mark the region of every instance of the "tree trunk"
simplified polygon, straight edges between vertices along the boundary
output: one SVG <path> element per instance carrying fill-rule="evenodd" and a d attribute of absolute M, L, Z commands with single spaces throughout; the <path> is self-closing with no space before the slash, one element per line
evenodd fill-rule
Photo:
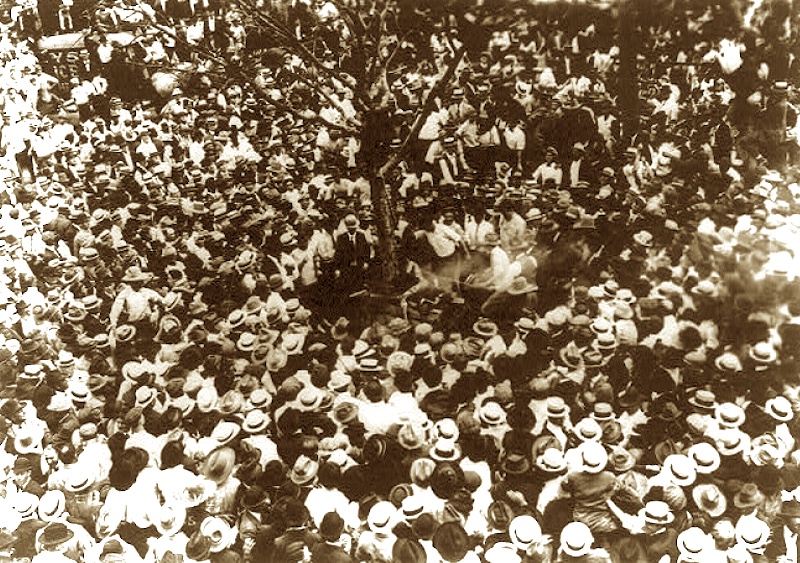
<path fill-rule="evenodd" d="M 394 293 L 396 282 L 400 273 L 398 245 L 395 235 L 397 220 L 390 193 L 384 178 L 378 171 L 371 169 L 369 178 L 371 189 L 371 196 L 374 215 L 378 232 L 378 241 L 377 256 L 380 266 L 380 278 L 377 282 L 377 290 L 382 293 L 389 294 Z"/>
<path fill-rule="evenodd" d="M 620 56 L 618 82 L 618 106 L 620 110 L 624 136 L 627 141 L 639 132 L 639 94 L 637 65 L 638 43 L 636 8 L 635 0 L 622 0 L 619 6 L 619 36 Z"/>

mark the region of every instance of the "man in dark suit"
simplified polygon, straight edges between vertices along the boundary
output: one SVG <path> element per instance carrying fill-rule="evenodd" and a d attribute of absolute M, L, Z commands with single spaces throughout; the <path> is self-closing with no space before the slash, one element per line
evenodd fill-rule
<path fill-rule="evenodd" d="M 358 228 L 359 223 L 357 217 L 353 214 L 348 214 L 344 220 L 347 231 L 337 237 L 335 243 L 335 253 L 334 260 L 336 264 L 336 274 L 341 290 L 350 294 L 360 291 L 364 287 L 365 275 L 369 265 L 370 255 L 370 246 L 363 231 Z"/>

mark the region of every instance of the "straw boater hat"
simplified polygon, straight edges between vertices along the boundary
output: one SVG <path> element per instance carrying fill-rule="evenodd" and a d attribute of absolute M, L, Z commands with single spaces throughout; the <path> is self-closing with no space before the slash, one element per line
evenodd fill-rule
<path fill-rule="evenodd" d="M 707 442 L 699 442 L 689 448 L 687 455 L 694 463 L 698 474 L 704 475 L 711 474 L 719 468 L 721 461 L 720 454 L 714 446 Z"/>
<path fill-rule="evenodd" d="M 693 461 L 687 456 L 680 454 L 673 454 L 666 457 L 663 467 L 663 471 L 668 478 L 675 484 L 682 487 L 689 486 L 695 482 L 696 478 L 696 467 Z"/>
<path fill-rule="evenodd" d="M 53 522 L 59 519 L 64 512 L 66 505 L 66 498 L 62 491 L 53 489 L 46 492 L 40 498 L 37 511 L 40 519 L 45 522 Z"/>
<path fill-rule="evenodd" d="M 257 434 L 263 432 L 269 426 L 269 418 L 265 412 L 259 409 L 253 409 L 247 413 L 242 424 L 242 429 L 249 434 Z"/>
<path fill-rule="evenodd" d="M 715 552 L 713 537 L 708 536 L 700 527 L 692 527 L 680 533 L 677 539 L 677 546 L 680 554 L 678 560 L 687 563 L 700 563 L 706 559 L 710 554 Z"/>
<path fill-rule="evenodd" d="M 645 507 L 641 509 L 640 514 L 645 523 L 664 526 L 671 524 L 675 518 L 668 504 L 662 501 L 650 501 L 646 503 Z"/>
<path fill-rule="evenodd" d="M 434 445 L 430 450 L 428 454 L 431 458 L 437 461 L 453 461 L 458 460 L 461 456 L 461 451 L 459 446 L 452 440 L 441 438 L 436 441 Z"/>
<path fill-rule="evenodd" d="M 718 405 L 715 394 L 713 392 L 703 389 L 697 389 L 693 396 L 688 399 L 688 403 L 695 407 L 704 411 L 713 412 Z"/>
<path fill-rule="evenodd" d="M 733 456 L 741 453 L 749 448 L 749 440 L 747 435 L 737 429 L 725 429 L 719 431 L 715 437 L 717 451 L 723 456 Z"/>
<path fill-rule="evenodd" d="M 766 401 L 765 408 L 766 413 L 779 422 L 789 422 L 794 416 L 791 402 L 783 396 L 777 396 Z"/>
<path fill-rule="evenodd" d="M 397 510 L 391 502 L 385 501 L 379 501 L 370 509 L 367 520 L 368 527 L 373 533 L 380 534 L 388 534 L 394 525 L 397 514 Z"/>
<path fill-rule="evenodd" d="M 560 535 L 560 549 L 567 555 L 573 557 L 581 557 L 586 555 L 591 551 L 594 540 L 592 533 L 588 526 L 581 522 L 571 522 L 564 527 Z"/>
<path fill-rule="evenodd" d="M 510 524 L 508 532 L 512 543 L 516 548 L 524 552 L 532 545 L 540 541 L 542 537 L 542 531 L 540 525 L 533 516 L 527 515 L 521 515 L 513 519 Z"/>
<path fill-rule="evenodd" d="M 594 474 L 601 473 L 606 467 L 608 460 L 608 453 L 602 445 L 596 442 L 588 441 L 582 444 L 578 447 L 578 451 L 581 461 L 581 468 L 585 473 Z"/>
<path fill-rule="evenodd" d="M 765 365 L 773 364 L 777 359 L 777 353 L 774 347 L 769 342 L 759 342 L 751 347 L 748 353 L 751 359 L 758 364 Z"/>
<path fill-rule="evenodd" d="M 721 428 L 738 428 L 745 422 L 745 413 L 743 409 L 734 403 L 724 403 L 717 406 L 715 410 L 715 419 Z"/>
<path fill-rule="evenodd" d="M 751 553 L 764 547 L 768 542 L 770 535 L 770 528 L 768 524 L 754 515 L 745 515 L 740 518 L 737 523 L 735 529 L 735 535 L 737 542 L 745 547 Z"/>

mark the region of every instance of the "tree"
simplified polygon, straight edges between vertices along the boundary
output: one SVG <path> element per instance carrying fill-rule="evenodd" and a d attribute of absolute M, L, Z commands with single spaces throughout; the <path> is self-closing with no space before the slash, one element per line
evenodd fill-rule
<path fill-rule="evenodd" d="M 429 114 L 457 78 L 466 61 L 485 50 L 492 30 L 500 28 L 521 11 L 508 2 L 479 2 L 467 4 L 462 0 L 358 0 L 346 3 L 340 0 L 327 0 L 314 8 L 298 1 L 294 7 L 274 7 L 261 0 L 234 0 L 231 7 L 238 15 L 221 34 L 223 41 L 198 43 L 191 41 L 170 15 L 157 9 L 148 10 L 149 24 L 193 58 L 203 70 L 203 79 L 221 87 L 234 83 L 251 85 L 261 92 L 262 101 L 281 112 L 289 113 L 313 126 L 314 131 L 324 128 L 329 135 L 355 139 L 359 148 L 355 166 L 369 181 L 377 228 L 383 280 L 394 280 L 398 273 L 398 251 L 394 234 L 397 222 L 395 198 L 389 186 L 398 165 L 410 151 Z M 399 113 L 391 84 L 402 72 L 420 63 L 435 70 L 435 81 L 425 87 L 419 100 L 412 100 L 406 110 Z M 285 95 L 276 100 L 259 76 L 265 67 L 280 73 L 281 59 L 290 56 L 294 62 L 291 73 L 292 91 L 302 92 L 303 105 L 293 104 Z M 237 39 L 237 30 L 244 29 L 247 39 Z M 432 35 L 441 41 L 435 47 L 430 43 Z M 349 93 L 349 101 L 339 97 L 342 91 Z"/>
<path fill-rule="evenodd" d="M 269 4 L 263 0 L 233 0 L 229 7 L 239 15 L 227 23 L 227 29 L 217 29 L 215 42 L 189 41 L 184 28 L 175 25 L 175 19 L 156 7 L 148 12 L 151 25 L 204 68 L 203 80 L 222 86 L 232 83 L 248 84 L 259 89 L 263 102 L 334 136 L 354 139 L 360 148 L 355 164 L 370 184 L 372 202 L 378 233 L 378 255 L 382 264 L 381 280 L 396 280 L 399 265 L 397 242 L 394 234 L 397 224 L 395 195 L 390 188 L 399 165 L 414 150 L 420 131 L 433 110 L 459 79 L 461 70 L 484 54 L 494 31 L 507 32 L 513 19 L 572 17 L 580 8 L 570 2 L 528 2 L 488 0 L 319 0 L 313 8 L 299 0 L 293 6 Z M 427 65 L 435 79 L 423 85 L 420 96 L 401 105 L 394 94 L 395 80 L 420 65 Z M 270 86 L 261 81 L 261 72 L 266 66 L 276 75 L 289 74 L 290 78 L 277 84 L 285 96 L 270 96 Z M 291 57 L 290 72 L 282 61 Z M 290 96 L 302 103 L 291 103 Z"/>

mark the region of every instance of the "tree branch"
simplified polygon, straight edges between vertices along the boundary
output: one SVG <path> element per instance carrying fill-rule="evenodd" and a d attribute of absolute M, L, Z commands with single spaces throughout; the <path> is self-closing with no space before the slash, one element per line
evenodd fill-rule
<path fill-rule="evenodd" d="M 415 121 L 401 146 L 389 159 L 381 168 L 378 174 L 383 178 L 400 162 L 402 156 L 411 140 L 417 136 L 433 107 L 436 97 L 440 91 L 450 80 L 453 76 L 462 58 L 466 52 L 466 46 L 462 45 L 456 53 L 456 55 L 444 73 L 427 95 L 425 101 L 416 118 Z"/>

